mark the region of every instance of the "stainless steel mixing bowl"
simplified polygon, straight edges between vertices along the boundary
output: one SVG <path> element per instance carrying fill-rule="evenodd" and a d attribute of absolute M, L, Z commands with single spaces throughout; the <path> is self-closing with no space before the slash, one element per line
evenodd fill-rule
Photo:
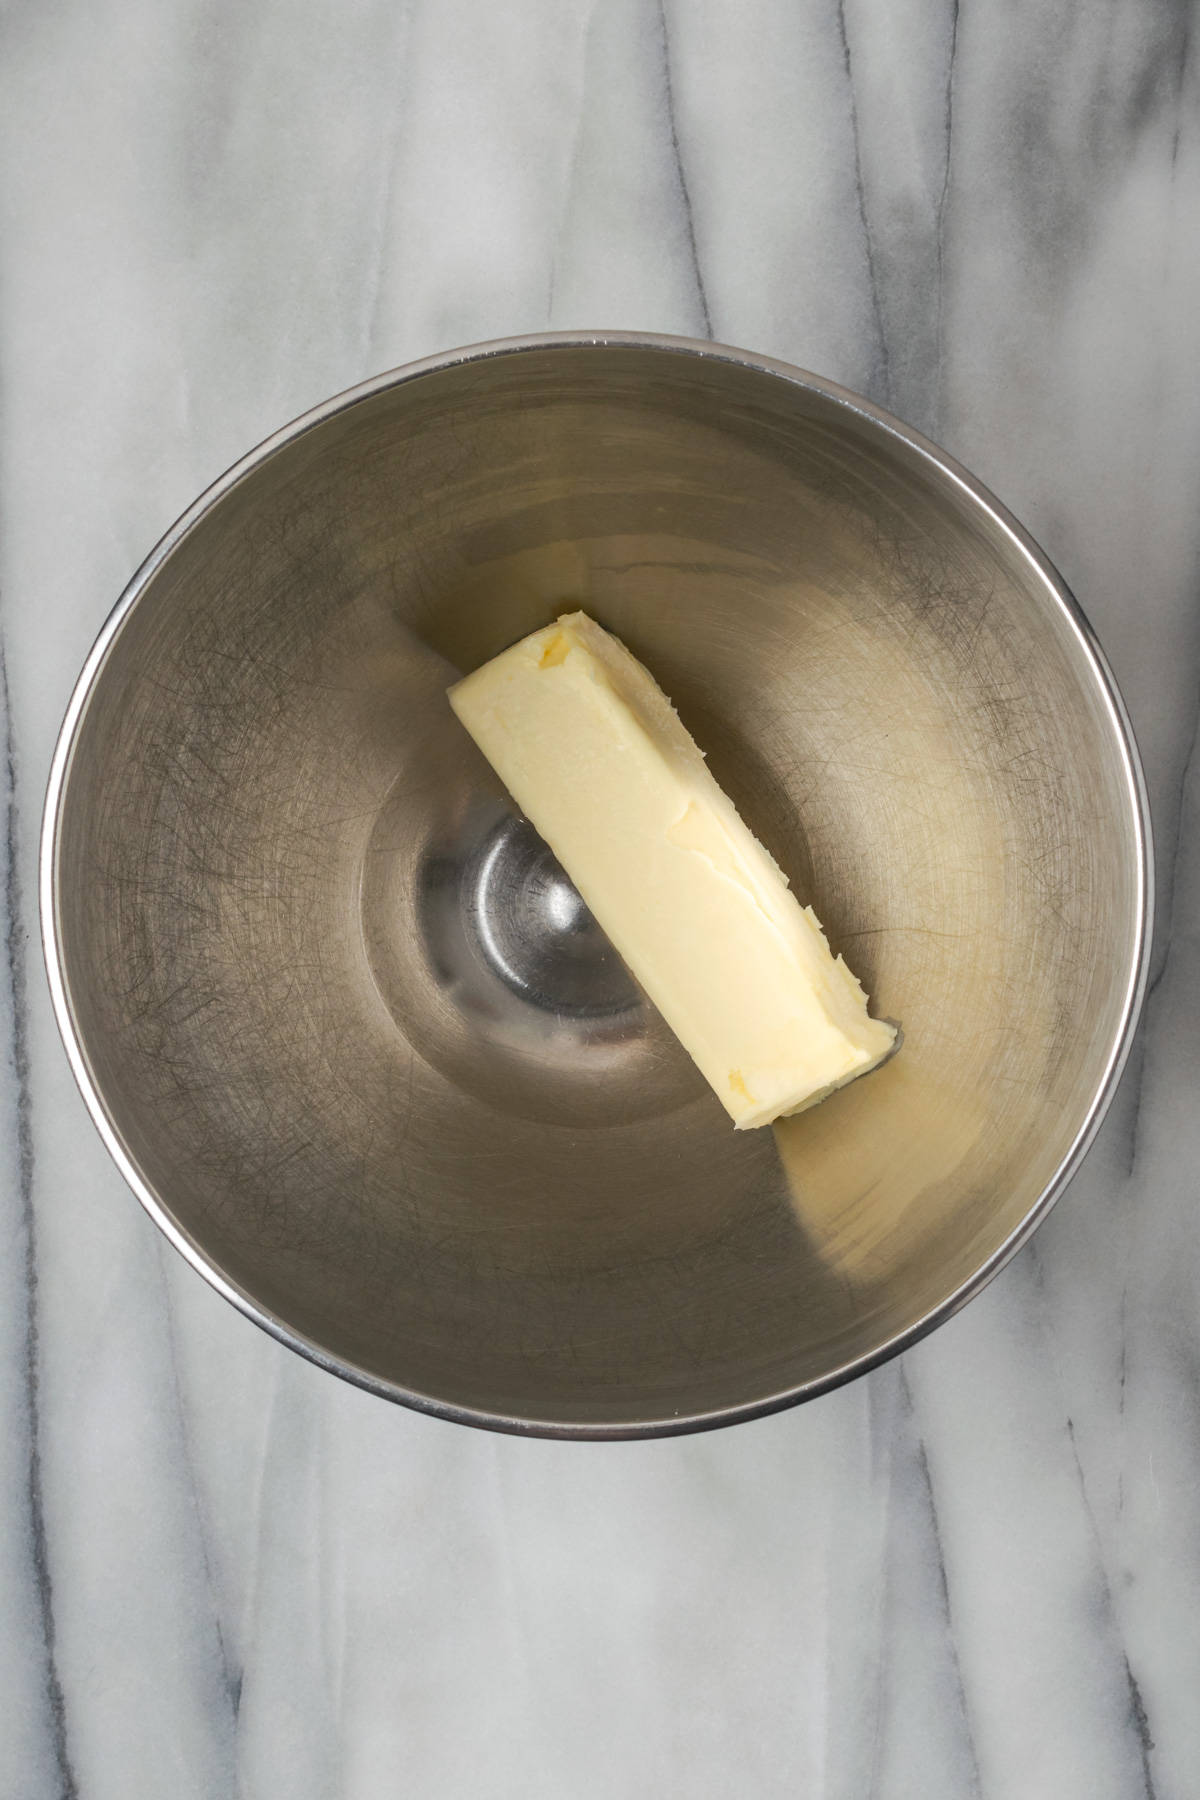
<path fill-rule="evenodd" d="M 150 556 L 106 625 L 72 700 L 50 780 L 43 860 L 43 914 L 54 1003 L 77 1077 L 106 1142 L 147 1209 L 193 1265 L 251 1317 L 324 1366 L 385 1395 L 459 1419 L 520 1430 L 597 1436 L 673 1431 L 746 1417 L 822 1391 L 910 1343 L 979 1289 L 1029 1233 L 1073 1172 L 1114 1090 L 1142 994 L 1148 937 L 1148 835 L 1144 791 L 1125 713 L 1086 624 L 1055 572 L 998 504 L 931 446 L 857 398 L 783 364 L 691 341 L 624 335 L 501 342 L 398 371 L 331 401 L 270 440 L 210 489 Z M 778 1129 L 737 1134 L 450 713 L 446 684 L 563 609 L 584 605 L 656 673 L 728 790 L 905 1039 L 891 1064 Z"/>

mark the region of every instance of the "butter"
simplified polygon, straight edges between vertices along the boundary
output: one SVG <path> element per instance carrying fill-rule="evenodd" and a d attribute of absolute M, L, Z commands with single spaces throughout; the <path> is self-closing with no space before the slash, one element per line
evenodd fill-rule
<path fill-rule="evenodd" d="M 558 858 L 607 937 L 694 1060 L 739 1129 L 761 1126 L 806 1108 L 881 1061 L 894 1046 L 895 1027 L 869 1018 L 865 993 L 840 957 L 833 958 L 815 913 L 799 904 L 780 869 L 747 827 L 708 769 L 703 756 L 653 677 L 616 638 L 579 612 L 523 639 L 450 689 L 450 704 L 518 805 Z"/>

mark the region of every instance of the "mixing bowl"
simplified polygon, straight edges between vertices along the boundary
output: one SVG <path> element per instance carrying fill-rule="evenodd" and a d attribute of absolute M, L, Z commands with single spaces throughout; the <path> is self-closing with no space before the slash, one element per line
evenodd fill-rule
<path fill-rule="evenodd" d="M 460 1420 L 524 1431 L 599 1436 L 675 1431 L 747 1417 L 819 1392 L 908 1345 L 979 1289 L 1030 1232 L 1075 1169 L 1112 1095 L 1142 995 L 1148 937 L 1148 824 L 1139 767 L 1121 701 L 1083 617 L 1046 559 L 992 498 L 932 446 L 850 393 L 769 359 L 690 341 L 625 334 L 502 341 L 399 370 L 330 401 L 272 438 L 218 482 L 152 552 L 106 624 L 73 697 L 53 766 L 43 839 L 43 915 L 53 999 L 75 1072 L 104 1139 L 148 1211 L 197 1270 L 249 1316 L 322 1365 L 379 1393 Z M 738 1133 L 606 943 L 547 849 L 517 814 L 446 704 L 447 684 L 562 610 L 581 606 L 620 636 L 670 693 L 717 776 L 905 1041 L 891 1063 L 779 1128 Z"/>

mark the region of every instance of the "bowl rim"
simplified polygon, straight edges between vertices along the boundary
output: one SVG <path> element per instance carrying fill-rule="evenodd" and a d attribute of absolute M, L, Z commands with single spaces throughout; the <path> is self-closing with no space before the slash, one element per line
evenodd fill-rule
<path fill-rule="evenodd" d="M 261 441 L 210 484 L 167 530 L 132 576 L 103 625 L 74 686 L 52 757 L 42 818 L 38 877 L 41 941 L 55 1017 L 76 1083 L 103 1142 L 146 1212 L 194 1270 L 248 1319 L 315 1365 L 378 1396 L 440 1418 L 519 1436 L 604 1441 L 673 1436 L 760 1418 L 817 1397 L 873 1370 L 919 1342 L 982 1291 L 1029 1239 L 1076 1173 L 1106 1116 L 1126 1064 L 1146 996 L 1153 930 L 1154 886 L 1151 815 L 1143 767 L 1127 708 L 1097 637 L 1067 584 L 1030 534 L 986 487 L 935 443 L 852 390 L 786 361 L 713 341 L 666 334 L 617 329 L 542 332 L 487 340 L 400 365 L 342 391 L 309 409 Z M 78 734 L 91 694 L 125 622 L 154 576 L 201 520 L 263 463 L 330 419 L 390 389 L 461 366 L 532 352 L 609 348 L 646 350 L 736 365 L 824 397 L 902 443 L 993 522 L 1069 627 L 1107 715 L 1124 774 L 1134 832 L 1136 941 L 1116 1029 L 1094 1094 L 1067 1153 L 1023 1219 L 972 1275 L 905 1329 L 820 1376 L 753 1400 L 707 1411 L 612 1423 L 566 1417 L 532 1419 L 473 1408 L 402 1386 L 331 1352 L 269 1309 L 214 1263 L 140 1171 L 109 1114 L 73 1014 L 66 974 L 58 902 L 58 868 L 63 809 Z"/>

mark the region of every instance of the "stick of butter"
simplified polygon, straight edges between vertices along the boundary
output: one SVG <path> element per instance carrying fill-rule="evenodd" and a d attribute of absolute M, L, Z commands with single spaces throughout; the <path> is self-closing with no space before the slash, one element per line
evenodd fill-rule
<path fill-rule="evenodd" d="M 553 850 L 600 926 L 740 1128 L 761 1126 L 811 1105 L 882 1060 L 894 1046 L 895 1027 L 868 1017 L 866 995 L 840 957 L 834 960 L 814 912 L 800 905 L 775 862 L 752 834 L 707 768 L 705 759 L 653 677 L 616 638 L 578 611 L 520 641 L 450 689 L 450 704 L 520 808 Z"/>

